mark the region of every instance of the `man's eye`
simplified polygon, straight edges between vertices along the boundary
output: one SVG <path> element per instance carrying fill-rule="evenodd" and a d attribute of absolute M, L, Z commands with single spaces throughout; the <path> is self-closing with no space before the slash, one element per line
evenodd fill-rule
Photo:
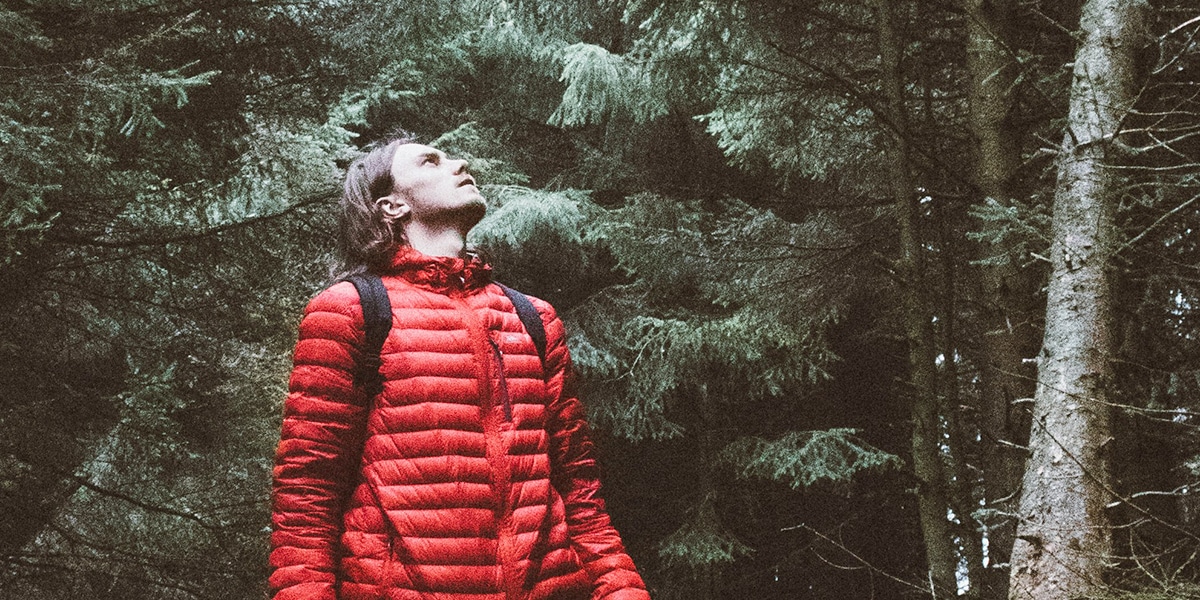
<path fill-rule="evenodd" d="M 438 162 L 437 156 L 426 156 L 422 162 L 422 164 L 432 164 L 436 165 Z"/>

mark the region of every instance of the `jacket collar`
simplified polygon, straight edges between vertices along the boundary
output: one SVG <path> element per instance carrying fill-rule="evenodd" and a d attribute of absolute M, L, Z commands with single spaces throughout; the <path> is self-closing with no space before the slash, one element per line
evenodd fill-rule
<path fill-rule="evenodd" d="M 455 257 L 440 257 L 426 255 L 408 246 L 400 246 L 391 261 L 386 273 L 396 275 L 414 284 L 444 293 L 459 290 L 471 290 L 481 288 L 491 281 L 491 268 L 478 254 L 470 253 L 465 258 Z"/>

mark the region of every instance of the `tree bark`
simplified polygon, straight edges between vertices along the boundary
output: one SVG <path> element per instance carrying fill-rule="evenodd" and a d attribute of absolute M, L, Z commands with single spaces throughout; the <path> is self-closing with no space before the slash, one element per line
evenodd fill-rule
<path fill-rule="evenodd" d="M 886 103 L 887 114 L 883 115 L 891 133 L 892 142 L 888 159 L 892 194 L 897 210 L 900 241 L 900 255 L 897 265 L 901 278 L 910 370 L 912 425 L 912 458 L 914 473 L 918 481 L 917 495 L 919 516 L 928 566 L 931 592 L 935 598 L 950 598 L 956 595 L 957 552 L 948 515 L 947 476 L 942 455 L 942 431 L 938 398 L 935 359 L 936 347 L 929 304 L 924 295 L 926 283 L 919 218 L 920 204 L 910 172 L 911 163 L 901 69 L 902 48 L 893 27 L 893 0 L 875 0 L 878 42 L 881 61 L 881 84 Z"/>
<path fill-rule="evenodd" d="M 1025 455 L 1016 453 L 1027 434 L 1027 421 L 1012 414 L 1014 401 L 1034 395 L 1033 372 L 1023 361 L 1037 349 L 1037 333 L 1031 321 L 1037 300 L 1037 271 L 1029 268 L 1021 269 L 1006 248 L 981 248 L 980 259 L 1002 252 L 1011 256 L 1005 263 L 980 266 L 975 272 L 981 296 L 984 335 L 980 338 L 977 359 L 980 375 L 980 393 L 977 418 L 980 437 L 980 465 L 984 506 L 996 515 L 983 520 L 988 544 L 987 569 L 971 569 L 971 587 L 980 598 L 1006 598 L 1008 587 L 1008 567 L 1016 530 L 1016 520 L 1001 515 L 1015 513 L 1016 497 Z M 1018 69 L 1012 35 L 1015 0 L 964 0 L 967 21 L 970 124 L 975 141 L 974 182 L 981 199 L 1010 205 L 1014 195 L 1014 180 L 1020 161 L 1020 142 L 1011 122 Z"/>
<path fill-rule="evenodd" d="M 1111 259 L 1117 243 L 1114 216 L 1120 182 L 1115 168 L 1121 122 L 1135 99 L 1138 77 L 1136 55 L 1145 38 L 1145 0 L 1088 0 L 1081 15 L 1082 43 L 1076 56 L 1067 127 L 1062 146 L 1053 215 L 1052 274 L 1048 289 L 1046 327 L 1034 405 L 1029 457 L 1023 482 L 1018 537 L 1014 547 L 1010 583 L 1011 599 L 1067 600 L 1098 591 L 1111 551 L 1110 523 L 1105 508 L 1111 490 L 1103 452 L 1110 439 L 1109 396 L 1113 357 Z"/>

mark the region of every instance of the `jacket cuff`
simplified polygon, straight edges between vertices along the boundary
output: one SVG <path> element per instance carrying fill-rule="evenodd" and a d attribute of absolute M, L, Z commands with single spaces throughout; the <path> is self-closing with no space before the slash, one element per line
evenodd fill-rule
<path fill-rule="evenodd" d="M 337 600 L 335 584 L 326 582 L 307 582 L 281 589 L 273 596 L 273 600 Z"/>
<path fill-rule="evenodd" d="M 584 567 L 594 582 L 594 589 L 591 600 L 649 600 L 649 596 L 645 588 L 645 584 L 638 573 L 631 558 L 625 554 L 619 554 L 604 557 L 587 563 Z"/>
<path fill-rule="evenodd" d="M 622 588 L 602 597 L 596 597 L 596 600 L 650 600 L 650 596 L 645 589 L 629 588 Z"/>

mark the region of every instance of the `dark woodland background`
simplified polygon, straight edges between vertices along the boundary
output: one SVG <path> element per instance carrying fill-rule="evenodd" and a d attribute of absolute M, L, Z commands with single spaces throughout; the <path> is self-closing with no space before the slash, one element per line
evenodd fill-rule
<path fill-rule="evenodd" d="M 553 302 L 565 318 L 602 452 L 609 509 L 656 599 L 1023 598 L 1008 577 L 1029 564 L 1011 557 L 1022 497 L 1039 489 L 1031 474 L 1067 459 L 1096 483 L 1102 508 L 1080 527 L 1102 532 L 1107 545 L 1080 551 L 1103 575 L 1068 597 L 1148 599 L 1200 597 L 1200 230 L 1200 10 L 1188 0 L 1131 1 L 1100 29 L 1129 59 L 1111 70 L 1077 75 L 1101 0 L 672 0 L 111 0 L 4 0 L 0 10 L 0 599 L 245 599 L 265 597 L 270 471 L 298 317 L 306 301 L 328 283 L 335 242 L 333 213 L 343 169 L 364 145 L 400 127 L 469 160 L 491 206 L 472 239 L 495 263 L 500 281 Z M 1045 401 L 1104 416 L 1086 438 L 1031 415 L 1048 313 L 1048 287 L 1076 239 L 1054 208 L 1065 201 L 1085 113 L 1075 106 L 1119 110 L 1119 131 L 1078 147 L 1100 147 L 1108 186 L 1083 198 L 1101 209 L 1069 218 L 1105 224 L 1095 264 L 1109 291 L 1074 295 L 1073 304 L 1105 309 L 1112 334 L 1093 335 L 1084 322 L 1067 339 L 1104 341 L 1089 351 L 1105 395 Z M 1125 86 L 1118 101 L 1088 103 L 1091 77 Z"/>

